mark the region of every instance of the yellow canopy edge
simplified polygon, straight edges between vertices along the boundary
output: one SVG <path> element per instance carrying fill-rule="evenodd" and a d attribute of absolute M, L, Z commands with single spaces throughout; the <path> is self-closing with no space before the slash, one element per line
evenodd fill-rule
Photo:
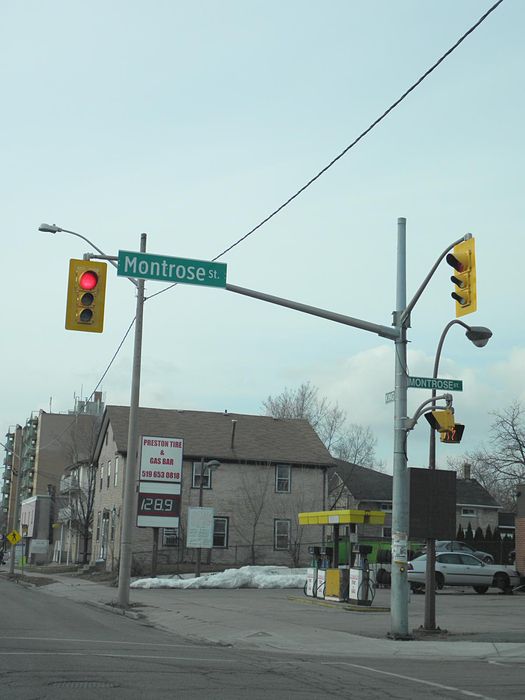
<path fill-rule="evenodd" d="M 314 512 L 304 512 L 298 514 L 299 522 L 300 525 L 331 525 L 357 523 L 360 524 L 371 524 L 380 525 L 384 524 L 385 517 L 385 513 L 381 511 L 361 510 L 353 509 L 355 510 L 334 510 Z"/>

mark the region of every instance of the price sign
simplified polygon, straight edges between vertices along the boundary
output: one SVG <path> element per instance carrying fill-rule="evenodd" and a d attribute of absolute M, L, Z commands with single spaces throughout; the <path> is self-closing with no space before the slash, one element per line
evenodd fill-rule
<path fill-rule="evenodd" d="M 173 528 L 178 527 L 179 523 L 181 490 L 180 484 L 162 483 L 150 483 L 140 482 L 139 487 L 137 515 L 137 527 L 160 527 Z"/>

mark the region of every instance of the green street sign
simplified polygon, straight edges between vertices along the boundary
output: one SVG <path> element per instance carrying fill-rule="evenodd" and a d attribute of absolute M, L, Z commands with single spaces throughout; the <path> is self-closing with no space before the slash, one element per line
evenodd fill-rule
<path fill-rule="evenodd" d="M 205 286 L 226 287 L 226 264 L 207 261 L 170 257 L 139 252 L 119 251 L 117 275 L 135 278 L 149 279 L 163 282 L 189 284 Z"/>
<path fill-rule="evenodd" d="M 408 388 L 432 389 L 446 391 L 463 391 L 463 384 L 462 380 L 457 380 L 436 378 L 414 377 L 408 377 Z"/>
<path fill-rule="evenodd" d="M 388 392 L 385 395 L 385 404 L 390 403 L 395 401 L 395 389 L 394 391 Z"/>

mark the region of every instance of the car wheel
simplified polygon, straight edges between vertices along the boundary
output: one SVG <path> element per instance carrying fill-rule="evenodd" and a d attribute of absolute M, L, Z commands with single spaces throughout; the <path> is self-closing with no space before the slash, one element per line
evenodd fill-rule
<path fill-rule="evenodd" d="M 443 575 L 439 572 L 437 572 L 435 577 L 436 589 L 440 590 L 443 589 L 444 585 L 444 579 Z"/>
<path fill-rule="evenodd" d="M 494 576 L 493 585 L 501 590 L 506 593 L 511 592 L 510 581 L 508 575 L 504 573 L 500 572 Z"/>
<path fill-rule="evenodd" d="M 473 586 L 474 589 L 477 594 L 485 594 L 487 591 L 489 587 L 487 586 L 480 585 L 476 586 Z"/>

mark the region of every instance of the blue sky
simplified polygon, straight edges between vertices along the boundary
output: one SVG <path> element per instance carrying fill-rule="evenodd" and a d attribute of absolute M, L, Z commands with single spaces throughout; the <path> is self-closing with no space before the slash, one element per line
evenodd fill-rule
<path fill-rule="evenodd" d="M 5 4 L 1 24 L 3 107 L 1 115 L 3 218 L 3 316 L 1 430 L 42 409 L 67 412 L 75 395 L 92 393 L 134 315 L 133 285 L 109 271 L 104 334 L 71 333 L 63 329 L 68 262 L 90 248 L 73 236 L 37 232 L 44 220 L 81 233 L 110 254 L 139 248 L 140 232 L 147 231 L 149 252 L 209 260 L 246 233 L 311 178 L 387 108 L 489 8 L 490 2 L 399 1 L 263 2 L 48 2 Z M 439 446 L 438 464 L 486 441 L 491 413 L 525 397 L 525 346 L 522 320 L 523 194 L 523 3 L 507 0 L 428 78 L 395 111 L 291 205 L 224 257 L 232 283 L 387 325 L 394 307 L 397 217 L 407 217 L 408 294 L 410 298 L 441 251 L 469 231 L 477 237 L 478 311 L 464 320 L 493 329 L 494 337 L 485 349 L 474 349 L 458 327 L 451 330 L 444 346 L 440 375 L 464 379 L 464 393 L 454 395 L 457 417 L 467 425 L 462 446 Z M 309 380 L 346 410 L 350 421 L 370 426 L 378 438 L 378 455 L 391 469 L 393 407 L 384 403 L 384 394 L 393 388 L 393 343 L 370 334 L 218 290 L 180 286 L 146 303 L 141 402 L 145 406 L 258 413 L 266 397 Z M 442 264 L 414 311 L 409 336 L 410 374 L 429 377 L 441 329 L 454 317 L 449 268 Z M 108 404 L 129 403 L 132 345 L 130 336 L 101 386 Z M 426 463 L 427 425 L 417 427 L 409 437 L 409 464 Z M 411 389 L 409 406 L 414 409 L 427 395 Z M 147 295 L 163 288 L 150 281 Z"/>

